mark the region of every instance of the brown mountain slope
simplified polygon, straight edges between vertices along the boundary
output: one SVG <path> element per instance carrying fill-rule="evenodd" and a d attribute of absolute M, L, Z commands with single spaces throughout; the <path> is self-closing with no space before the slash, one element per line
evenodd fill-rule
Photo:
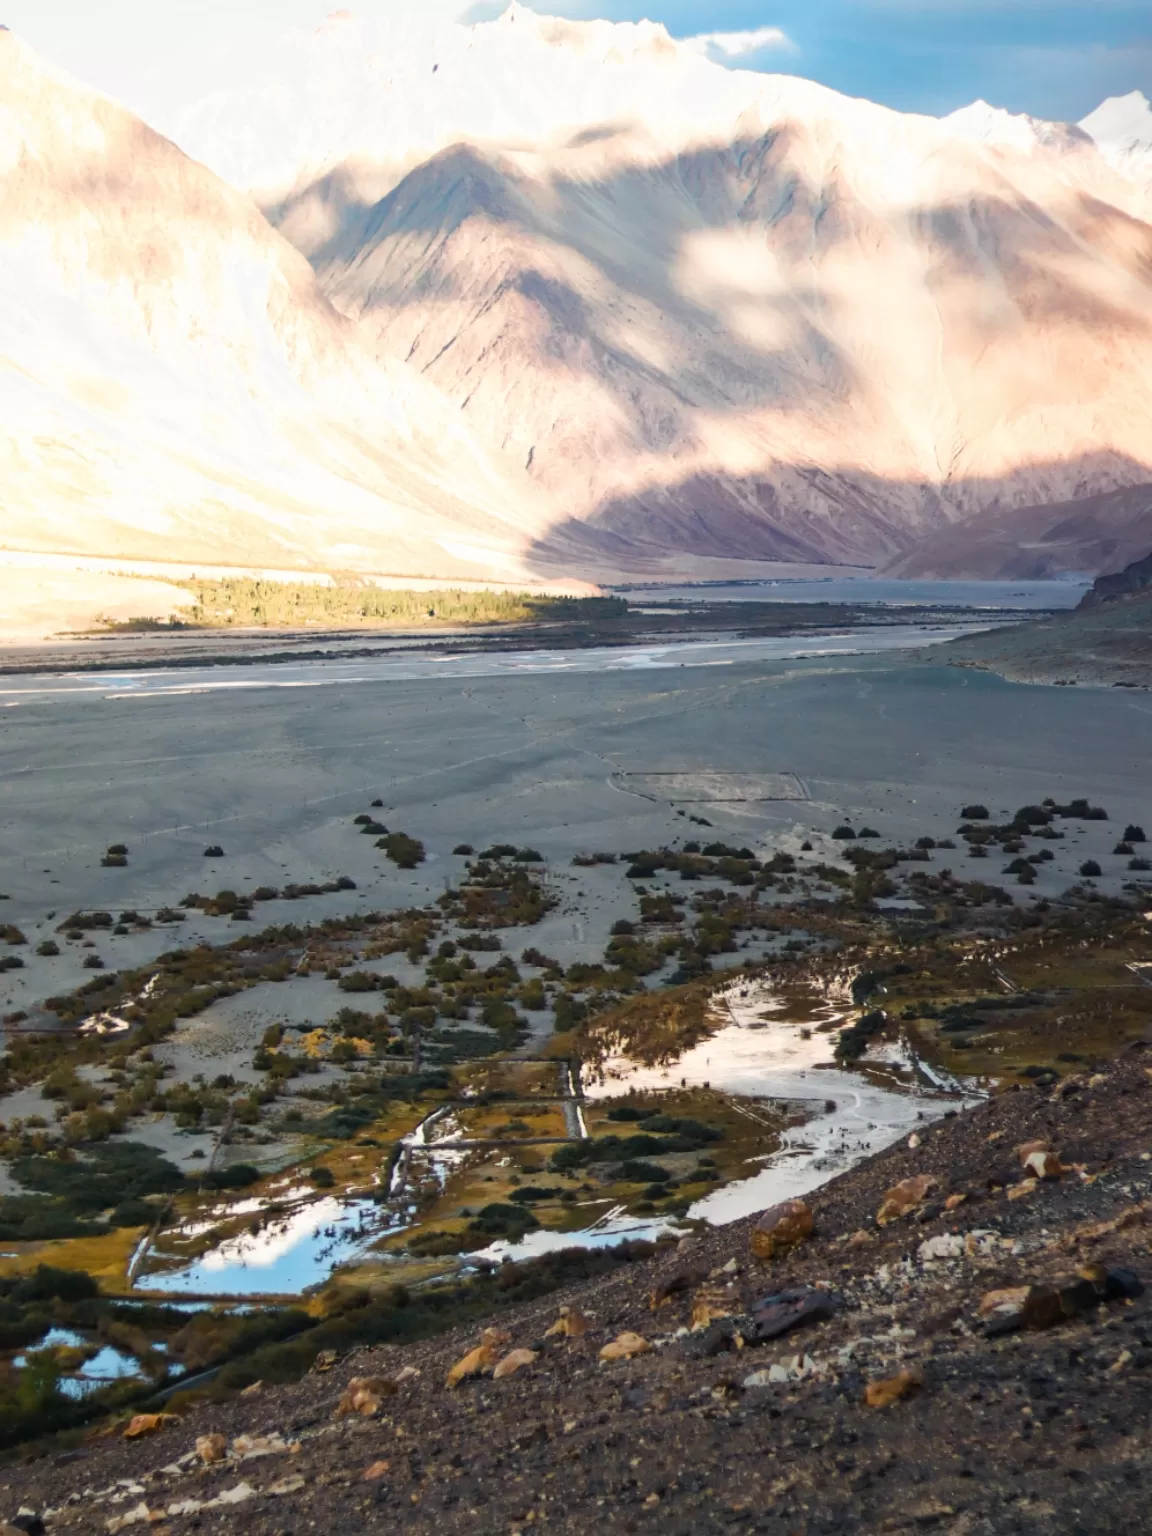
<path fill-rule="evenodd" d="M 52 71 L 9 32 L 0 33 L 0 115 L 5 127 L 0 179 L 0 547 L 12 550 L 293 568 L 310 567 L 480 576 L 521 571 L 521 555 L 551 516 L 525 477 L 475 440 L 467 425 L 431 384 L 400 364 L 378 362 L 323 296 L 307 263 L 266 221 L 253 204 L 116 104 Z"/>
<path fill-rule="evenodd" d="M 1064 542 L 1070 560 L 1104 558 L 1091 531 L 1095 497 L 1152 480 L 1147 424 L 1152 410 L 1152 236 L 1147 200 L 1075 132 L 1002 139 L 998 125 L 903 116 L 798 80 L 738 75 L 674 119 L 652 81 L 685 67 L 668 39 L 600 69 L 605 86 L 617 67 L 636 72 L 635 110 L 568 136 L 493 143 L 479 131 L 427 159 L 378 202 L 362 162 L 334 166 L 278 204 L 278 216 L 313 261 L 326 293 L 375 338 L 379 355 L 408 361 L 439 385 L 477 429 L 513 454 L 560 502 L 592 551 L 668 550 L 767 558 L 885 561 L 960 519 L 1083 502 L 1084 535 Z M 523 12 L 500 42 L 593 74 L 580 25 L 516 34 Z M 977 574 L 966 545 L 947 544 L 936 569 Z M 457 64 L 461 91 L 475 85 L 466 58 Z"/>
<path fill-rule="evenodd" d="M 1151 482 L 1056 503 L 1013 507 L 990 506 L 978 514 L 934 532 L 887 567 L 886 574 L 910 578 L 946 577 L 960 570 L 971 576 L 991 580 L 1042 580 L 1069 573 L 1117 571 L 1152 547 L 1152 486 Z"/>

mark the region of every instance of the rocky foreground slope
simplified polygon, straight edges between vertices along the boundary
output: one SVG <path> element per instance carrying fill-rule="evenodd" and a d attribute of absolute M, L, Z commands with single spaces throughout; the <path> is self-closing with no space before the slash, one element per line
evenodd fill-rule
<path fill-rule="evenodd" d="M 1121 1533 L 1143 1528 L 1152 1468 L 1145 1431 L 1152 1352 L 1152 1055 L 1139 1044 L 1118 1064 L 1006 1093 L 934 1124 L 812 1195 L 813 1231 L 801 1220 L 775 1233 L 801 1239 L 770 1256 L 752 1221 L 707 1231 L 564 1293 L 500 1313 L 486 1337 L 470 1327 L 421 1345 L 357 1352 L 291 1387 L 256 1389 L 229 1404 L 190 1406 L 182 1416 L 123 1427 L 76 1450 L 7 1469 L 0 1495 L 24 1529 L 103 1534 L 124 1530 L 285 1532 L 401 1529 L 414 1532 L 622 1531 L 816 1533 L 934 1530 L 978 1536 L 1006 1533 Z"/>

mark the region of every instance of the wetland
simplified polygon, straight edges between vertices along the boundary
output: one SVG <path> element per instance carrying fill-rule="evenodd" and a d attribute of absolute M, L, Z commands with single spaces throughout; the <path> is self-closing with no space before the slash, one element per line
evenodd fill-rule
<path fill-rule="evenodd" d="M 31 1392 L 53 1423 L 186 1382 L 215 1393 L 297 1373 L 333 1343 L 409 1336 L 719 1223 L 807 1190 L 965 1103 L 1111 1056 L 1152 1027 L 1146 777 L 1152 718 L 1138 696 L 1015 686 L 901 654 L 792 657 L 685 649 L 666 665 L 339 672 L 306 689 L 254 670 L 242 690 L 216 686 L 219 675 L 97 687 L 59 677 L 9 678 L 4 699 L 0 992 L 6 1046 L 0 1090 L 0 1276 L 10 1392 Z M 66 1275 L 84 1275 L 92 1290 L 66 1296 Z"/>

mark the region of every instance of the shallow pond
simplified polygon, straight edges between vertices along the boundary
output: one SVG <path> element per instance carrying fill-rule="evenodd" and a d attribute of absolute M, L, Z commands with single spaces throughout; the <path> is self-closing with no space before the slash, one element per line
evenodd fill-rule
<path fill-rule="evenodd" d="M 961 1095 L 917 1085 L 915 1060 L 903 1053 L 898 1063 L 880 1056 L 872 1066 L 867 1058 L 858 1072 L 830 1065 L 834 1044 L 826 1030 L 841 1019 L 845 1011 L 834 1003 L 800 1003 L 779 996 L 767 983 L 740 981 L 717 994 L 715 1003 L 727 1013 L 728 1022 L 709 1038 L 670 1062 L 647 1067 L 623 1056 L 608 1056 L 583 1083 L 587 1099 L 613 1098 L 640 1091 L 708 1086 L 739 1098 L 768 1100 L 793 1106 L 805 1112 L 805 1123 L 784 1130 L 778 1150 L 750 1163 L 748 1176 L 728 1183 L 693 1203 L 686 1215 L 720 1225 L 750 1214 L 786 1198 L 804 1195 L 907 1134 L 919 1123 L 939 1116 L 958 1103 Z M 497 1242 L 479 1256 L 494 1260 L 525 1258 L 563 1247 L 600 1245 L 630 1237 L 652 1237 L 677 1226 L 671 1217 L 635 1218 L 620 1210 L 577 1233 L 536 1232 L 517 1243 Z"/>
<path fill-rule="evenodd" d="M 139 1363 L 133 1356 L 110 1345 L 104 1345 L 94 1355 L 59 1380 L 59 1390 L 66 1396 L 76 1399 L 82 1398 L 116 1381 L 142 1379 L 143 1375 Z M 89 1347 L 93 1341 L 73 1330 L 53 1326 L 33 1349 L 15 1357 L 12 1363 L 18 1368 L 27 1366 L 29 1355 L 49 1350 L 75 1350 Z"/>
<path fill-rule="evenodd" d="M 623 1056 L 609 1056 L 584 1074 L 583 1092 L 590 1101 L 645 1091 L 707 1086 L 738 1098 L 773 1101 L 801 1111 L 805 1123 L 785 1129 L 777 1151 L 750 1161 L 747 1176 L 724 1185 L 692 1204 L 687 1216 L 723 1225 L 786 1198 L 809 1192 L 959 1102 L 959 1086 L 943 1081 L 934 1092 L 931 1075 L 903 1050 L 882 1047 L 856 1071 L 829 1065 L 834 1045 L 828 1032 L 845 1016 L 835 1001 L 782 997 L 766 983 L 743 980 L 716 993 L 715 1003 L 727 1020 L 710 1038 L 663 1064 L 646 1066 Z M 138 1278 L 137 1289 L 201 1295 L 291 1295 L 323 1283 L 337 1266 L 363 1255 L 379 1238 L 413 1224 L 421 1199 L 437 1192 L 470 1154 L 462 1148 L 440 1145 L 461 1134 L 455 1113 L 440 1107 L 408 1135 L 385 1199 L 311 1196 L 263 1221 L 259 1231 L 233 1235 L 185 1267 Z M 574 1246 L 600 1247 L 677 1230 L 677 1219 L 669 1215 L 634 1216 L 623 1206 L 590 1201 L 587 1225 L 574 1231 L 536 1230 L 515 1243 L 501 1240 L 469 1257 L 473 1260 L 523 1259 Z"/>
<path fill-rule="evenodd" d="M 296 1186 L 279 1195 L 278 1202 L 292 1202 L 287 1209 L 261 1218 L 257 1229 L 234 1234 L 184 1267 L 154 1270 L 137 1278 L 136 1289 L 204 1296 L 296 1295 L 327 1280 L 335 1268 L 363 1254 L 377 1240 L 410 1224 L 416 1213 L 418 1195 L 442 1185 L 468 1153 L 448 1148 L 438 1149 L 437 1143 L 459 1135 L 459 1126 L 453 1114 L 437 1108 L 402 1140 L 405 1151 L 394 1168 L 387 1197 L 315 1196 L 308 1186 Z M 256 1214 L 261 1202 L 248 1199 L 220 1209 L 207 1221 L 185 1224 L 178 1232 L 187 1238 L 211 1227 L 225 1215 Z"/>

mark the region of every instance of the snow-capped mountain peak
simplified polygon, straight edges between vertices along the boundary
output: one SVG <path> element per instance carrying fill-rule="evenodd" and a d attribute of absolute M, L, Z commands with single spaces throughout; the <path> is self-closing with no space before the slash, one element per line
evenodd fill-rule
<path fill-rule="evenodd" d="M 1082 119 L 1079 125 L 1097 144 L 1104 155 L 1118 168 L 1130 174 L 1152 177 L 1152 104 L 1141 91 L 1135 90 L 1125 95 L 1108 98 L 1092 113 Z"/>
<path fill-rule="evenodd" d="M 1036 118 L 1026 114 L 1013 114 L 980 99 L 944 117 L 941 121 L 946 129 L 959 136 L 1028 153 L 1038 148 L 1073 149 L 1091 144 L 1091 138 L 1080 126 Z"/>

